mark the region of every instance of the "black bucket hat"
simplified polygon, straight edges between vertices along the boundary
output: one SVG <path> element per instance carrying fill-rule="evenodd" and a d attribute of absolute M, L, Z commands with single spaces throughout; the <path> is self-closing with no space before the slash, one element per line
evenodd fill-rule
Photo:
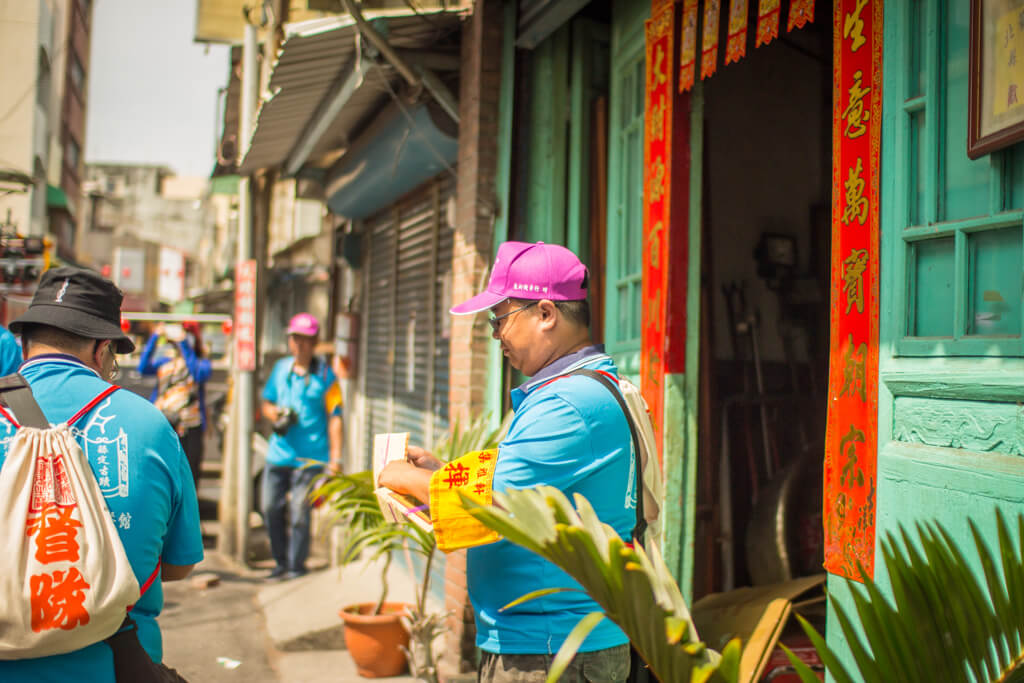
<path fill-rule="evenodd" d="M 12 331 L 19 334 L 24 324 L 41 324 L 64 330 L 88 339 L 111 340 L 117 353 L 131 353 L 136 346 L 120 327 L 121 315 L 120 311 L 123 295 L 114 283 L 89 270 L 70 267 L 61 267 L 46 271 L 41 279 L 28 309 L 8 326 Z"/>

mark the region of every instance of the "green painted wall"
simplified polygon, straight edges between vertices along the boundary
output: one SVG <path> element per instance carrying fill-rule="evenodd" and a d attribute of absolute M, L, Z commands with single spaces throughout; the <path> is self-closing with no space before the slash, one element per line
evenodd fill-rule
<path fill-rule="evenodd" d="M 922 519 L 941 522 L 965 550 L 971 546 L 966 520 L 971 517 L 992 540 L 995 506 L 1012 515 L 1024 512 L 1024 368 L 1021 343 L 1022 269 L 1022 224 L 1024 220 L 1024 147 L 1018 145 L 972 161 L 966 155 L 969 3 L 952 0 L 921 0 L 885 5 L 881 236 L 881 284 L 877 538 Z M 829 576 L 829 589 L 844 605 L 851 606 L 845 580 Z M 843 644 L 836 620 L 830 615 L 827 637 L 835 645 Z M 884 583 L 884 570 L 879 566 L 875 575 Z"/>
<path fill-rule="evenodd" d="M 498 205 L 494 221 L 492 256 L 496 256 L 499 245 L 508 239 L 511 202 L 511 187 L 515 68 L 516 0 L 505 0 L 503 11 L 502 62 L 499 108 L 498 157 L 496 166 L 495 193 Z M 485 412 L 490 415 L 492 427 L 497 428 L 502 420 L 503 390 L 503 358 L 499 344 L 490 343 L 488 349 L 487 388 L 485 398 Z"/>

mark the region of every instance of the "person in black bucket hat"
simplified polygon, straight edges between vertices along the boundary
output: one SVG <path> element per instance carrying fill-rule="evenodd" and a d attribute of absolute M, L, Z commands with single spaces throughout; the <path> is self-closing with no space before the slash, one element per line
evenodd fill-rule
<path fill-rule="evenodd" d="M 8 326 L 14 333 L 20 334 L 25 324 L 40 324 L 60 329 L 88 339 L 110 340 L 117 354 L 131 353 L 135 348 L 135 344 L 120 327 L 121 315 L 120 311 L 123 295 L 113 282 L 92 271 L 70 267 L 61 267 L 47 270 L 43 275 L 27 311 Z"/>
<path fill-rule="evenodd" d="M 112 282 L 88 270 L 63 267 L 44 272 L 28 309 L 10 325 L 22 337 L 24 361 L 18 369 L 43 415 L 36 416 L 51 425 L 75 425 L 72 433 L 86 458 L 142 595 L 116 632 L 97 642 L 57 655 L 21 658 L 0 658 L 0 681 L 6 683 L 69 680 L 73 671 L 77 679 L 93 681 L 184 683 L 185 679 L 162 662 L 159 616 L 164 606 L 162 585 L 186 578 L 204 554 L 195 486 L 189 464 L 181 448 L 178 435 L 160 410 L 139 394 L 109 384 L 116 376 L 115 354 L 129 352 L 135 347 L 120 327 L 122 294 Z M 32 609 L 47 614 L 63 603 L 50 603 L 33 593 Z M 16 423 L 9 417 L 0 412 L 0 435 L 15 433 Z M 0 439 L 0 469 L 11 455 L 12 438 Z M 25 552 L 37 542 L 24 534 L 15 552 Z M 110 548 L 83 546 L 74 552 L 107 554 Z M 60 537 L 70 547 L 77 534 L 72 525 Z M 13 631 L 0 622 L 0 647 Z M 59 611 L 67 620 L 80 619 Z"/>

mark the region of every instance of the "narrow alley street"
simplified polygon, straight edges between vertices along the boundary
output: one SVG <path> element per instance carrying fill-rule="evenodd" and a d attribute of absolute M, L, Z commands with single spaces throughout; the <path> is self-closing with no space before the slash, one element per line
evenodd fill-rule
<path fill-rule="evenodd" d="M 247 683 L 342 683 L 368 680 L 358 676 L 353 661 L 344 647 L 342 623 L 336 612 L 349 598 L 380 590 L 380 568 L 354 564 L 343 569 L 329 568 L 323 556 L 311 557 L 309 575 L 282 583 L 264 579 L 273 562 L 266 560 L 257 561 L 251 569 L 216 551 L 219 461 L 216 453 L 209 453 L 199 491 L 206 558 L 185 581 L 164 583 L 165 605 L 160 621 L 164 645 L 164 661 L 191 683 L 243 681 Z M 407 574 L 395 566 L 389 574 L 392 595 L 400 598 L 411 591 Z M 264 528 L 256 527 L 250 546 L 258 557 L 269 552 Z M 413 681 L 411 676 L 377 679 L 383 682 Z"/>

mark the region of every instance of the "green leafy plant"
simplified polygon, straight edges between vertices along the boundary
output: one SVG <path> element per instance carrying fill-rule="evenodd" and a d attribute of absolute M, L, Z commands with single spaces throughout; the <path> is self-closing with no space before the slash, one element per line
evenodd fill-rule
<path fill-rule="evenodd" d="M 437 551 L 435 537 L 413 524 L 392 524 L 385 520 L 374 492 L 376 487 L 371 470 L 353 474 L 329 474 L 308 494 L 312 500 L 322 499 L 332 514 L 331 523 L 344 525 L 347 530 L 347 540 L 341 552 L 341 563 L 346 564 L 360 558 L 372 561 L 383 558 L 384 566 L 382 573 L 383 588 L 373 613 L 378 615 L 388 594 L 387 573 L 395 553 L 408 551 L 423 558 L 422 572 L 417 580 L 415 604 L 408 607 L 405 622 L 410 634 L 410 648 L 405 651 L 411 672 L 418 680 L 437 683 L 436 663 L 433 651 L 433 642 L 443 631 L 446 614 L 429 611 L 427 605 L 432 567 Z M 434 446 L 433 455 L 444 463 L 467 452 L 495 447 L 502 429 L 492 429 L 488 417 L 480 416 L 462 427 L 457 419 L 444 438 Z"/>
<path fill-rule="evenodd" d="M 1016 682 L 1024 680 L 1024 514 L 1017 517 L 1016 543 L 1001 512 L 996 509 L 998 553 L 991 553 L 975 523 L 968 521 L 984 580 L 979 582 L 949 533 L 939 523 L 917 524 L 915 540 L 901 527 L 899 538 L 889 533 L 880 546 L 891 589 L 891 600 L 884 595 L 878 584 L 862 571 L 863 587 L 854 586 L 851 592 L 856 614 L 852 614 L 830 597 L 830 603 L 862 680 L 937 683 L 969 681 Z M 829 673 L 837 683 L 852 683 L 856 680 L 841 662 L 837 653 L 811 625 L 801 618 L 801 624 L 815 646 Z M 819 679 L 787 649 L 787 654 L 804 683 L 814 683 Z"/>
<path fill-rule="evenodd" d="M 494 493 L 494 505 L 483 506 L 464 496 L 461 502 L 474 517 L 509 540 L 542 556 L 571 575 L 603 610 L 584 617 L 572 631 L 553 661 L 547 680 L 551 683 L 559 679 L 585 638 L 602 619 L 609 618 L 622 629 L 658 679 L 675 683 L 717 681 L 732 683 L 738 678 L 741 648 L 738 640 L 731 640 L 720 655 L 700 641 L 679 588 L 654 545 L 646 553 L 642 547 L 628 547 L 613 529 L 600 521 L 589 502 L 582 496 L 575 496 L 575 509 L 561 490 L 544 486 L 532 489 Z M 566 588 L 538 591 L 524 596 L 505 608 L 555 592 L 578 589 Z"/>

